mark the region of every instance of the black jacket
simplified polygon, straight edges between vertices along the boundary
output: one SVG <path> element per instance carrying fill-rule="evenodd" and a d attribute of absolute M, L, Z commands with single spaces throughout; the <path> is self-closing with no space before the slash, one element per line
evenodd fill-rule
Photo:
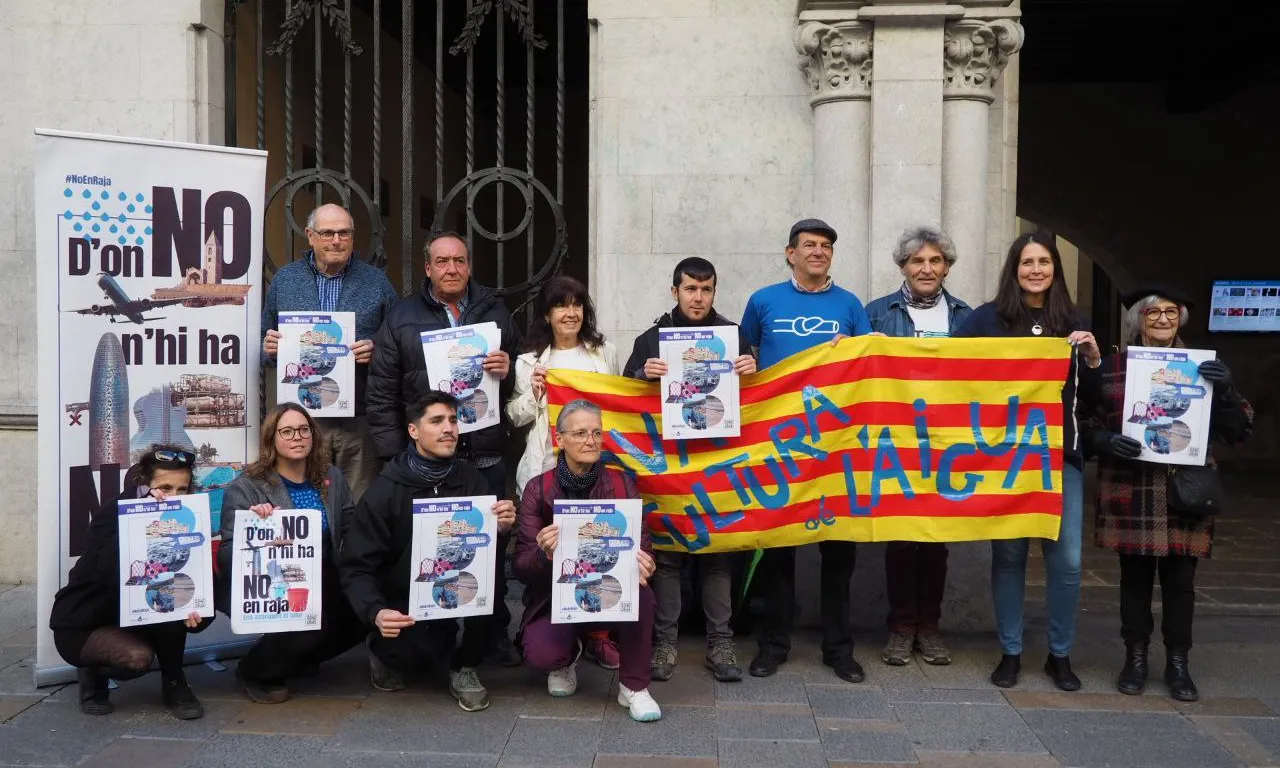
<path fill-rule="evenodd" d="M 632 354 L 624 367 L 623 374 L 628 377 L 647 380 L 643 370 L 645 363 L 648 359 L 660 357 L 659 350 L 658 333 L 661 328 L 681 327 L 732 326 L 739 329 L 739 355 L 754 354 L 750 341 L 742 331 L 738 324 L 713 311 L 708 316 L 703 322 L 691 322 L 680 313 L 678 307 L 674 309 L 656 320 L 654 325 L 639 336 L 634 343 Z"/>
<path fill-rule="evenodd" d="M 410 581 L 412 532 L 412 508 L 414 499 L 433 497 L 457 497 L 487 495 L 489 486 L 480 472 L 465 461 L 457 460 L 450 473 L 437 485 L 429 486 L 408 468 L 403 447 L 401 452 L 385 466 L 366 491 L 349 521 L 342 546 L 339 569 L 343 590 L 357 615 L 372 626 L 378 611 L 389 607 L 403 612 L 407 611 Z"/>
<path fill-rule="evenodd" d="M 117 500 L 141 497 L 122 494 L 102 505 L 99 511 L 92 516 L 86 539 L 85 550 L 69 573 L 67 584 L 56 593 L 49 620 L 49 629 L 89 631 L 106 626 L 119 627 L 120 608 L 119 524 Z M 204 618 L 198 626 L 188 632 L 200 632 L 213 622 L 213 618 Z M 126 478 L 133 474 L 132 469 Z"/>
<path fill-rule="evenodd" d="M 376 336 L 366 393 L 368 429 L 379 459 L 389 460 L 402 452 L 408 438 L 404 411 L 407 404 L 431 388 L 420 338 L 420 332 L 450 328 L 447 309 L 431 295 L 429 282 L 425 278 L 417 294 L 403 298 L 390 310 Z M 511 356 L 513 369 L 519 342 L 516 329 L 502 298 L 493 290 L 470 281 L 467 290 L 467 306 L 461 319 L 462 326 L 495 321 L 501 333 L 501 348 Z M 509 426 L 501 406 L 509 397 L 514 382 L 510 370 L 500 386 L 500 403 L 491 405 L 498 408 L 502 421 L 497 425 L 461 436 L 457 454 L 462 458 L 473 458 L 480 455 L 502 455 L 509 435 Z"/>

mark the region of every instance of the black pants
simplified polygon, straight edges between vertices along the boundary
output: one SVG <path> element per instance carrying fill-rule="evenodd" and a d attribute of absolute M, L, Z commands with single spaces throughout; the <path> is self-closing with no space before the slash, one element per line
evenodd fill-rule
<path fill-rule="evenodd" d="M 479 645 L 482 651 L 488 648 L 497 634 L 507 632 L 511 621 L 510 611 L 506 603 L 507 583 L 505 576 L 505 567 L 510 539 L 510 534 L 498 536 L 495 563 L 495 579 L 493 615 L 469 617 L 462 620 L 464 631 L 463 646 Z M 506 497 L 506 470 L 504 461 L 479 470 L 488 483 L 488 492 L 500 500 Z"/>
<path fill-rule="evenodd" d="M 431 668 L 441 659 L 450 659 L 450 669 L 456 671 L 464 667 L 478 667 L 483 658 L 486 645 L 463 641 L 462 645 L 457 645 L 458 619 L 442 619 L 430 621 L 418 621 L 392 638 L 383 637 L 375 628 L 371 636 L 369 651 L 385 664 L 405 670 Z M 401 612 L 407 612 L 407 605 L 389 606 Z M 464 618 L 465 631 L 472 631 Z"/>
<path fill-rule="evenodd" d="M 321 629 L 313 631 L 272 633 L 265 634 L 241 660 L 238 667 L 242 675 L 251 680 L 279 683 L 298 674 L 303 667 L 324 663 L 363 642 L 370 629 L 355 613 L 342 590 L 337 567 L 330 555 L 326 541 L 326 559 L 322 568 L 323 579 Z"/>
<path fill-rule="evenodd" d="M 820 603 L 823 659 L 827 661 L 852 655 L 853 646 L 850 605 L 850 581 L 856 565 L 856 546 L 854 542 L 829 540 L 818 543 L 821 558 L 820 573 Z M 790 651 L 795 612 L 795 547 L 765 549 L 754 577 L 760 584 L 764 605 L 758 637 L 759 650 L 784 660 Z"/>
<path fill-rule="evenodd" d="M 1195 597 L 1194 579 L 1198 558 L 1179 555 L 1157 556 L 1123 555 L 1119 556 L 1121 576 L 1120 592 L 1122 636 L 1126 642 L 1148 643 L 1154 628 L 1152 605 L 1154 581 L 1158 571 L 1162 592 L 1162 634 L 1165 646 L 1190 649 L 1192 642 L 1192 631 Z"/>
<path fill-rule="evenodd" d="M 160 624 L 125 628 L 106 626 L 91 630 L 53 630 L 55 647 L 64 660 L 74 666 L 82 668 L 98 668 L 108 676 L 117 680 L 128 680 L 142 676 L 150 670 L 154 658 L 158 663 L 163 677 L 170 679 L 182 679 L 182 662 L 188 630 L 182 622 L 168 622 Z"/>

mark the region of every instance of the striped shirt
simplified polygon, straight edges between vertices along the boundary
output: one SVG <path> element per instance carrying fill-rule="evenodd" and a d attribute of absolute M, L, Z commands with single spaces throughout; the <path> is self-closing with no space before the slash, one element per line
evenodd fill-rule
<path fill-rule="evenodd" d="M 343 284 L 343 279 L 347 269 L 345 265 L 337 275 L 327 276 L 316 266 L 314 252 L 308 257 L 315 271 L 315 275 L 320 311 L 325 312 L 335 312 L 337 307 Z"/>

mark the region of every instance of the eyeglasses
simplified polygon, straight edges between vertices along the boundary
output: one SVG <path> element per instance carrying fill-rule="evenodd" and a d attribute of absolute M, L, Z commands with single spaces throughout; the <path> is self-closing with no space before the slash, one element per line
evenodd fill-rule
<path fill-rule="evenodd" d="M 562 436 L 578 443 L 586 443 L 589 439 L 595 442 L 601 442 L 604 433 L 600 430 L 576 430 L 574 431 L 561 433 Z"/>
<path fill-rule="evenodd" d="M 1172 307 L 1162 308 L 1153 307 L 1144 310 L 1143 314 L 1147 320 L 1153 321 L 1157 320 L 1163 315 L 1164 318 L 1171 321 L 1179 318 L 1181 310 L 1179 307 Z"/>
<path fill-rule="evenodd" d="M 311 437 L 312 431 L 309 426 L 301 426 L 299 427 L 286 427 L 277 429 L 277 434 L 285 440 L 292 440 L 296 438 L 307 439 Z"/>
<path fill-rule="evenodd" d="M 342 240 L 348 240 L 352 238 L 354 234 L 354 229 L 346 228 L 348 229 L 334 230 L 329 229 L 317 230 L 311 230 L 315 235 L 324 240 L 331 240 L 336 236 Z"/>
<path fill-rule="evenodd" d="M 190 466 L 194 464 L 195 459 L 195 455 L 191 452 L 162 449 L 153 452 L 152 457 L 156 462 L 167 463 L 176 463 L 185 466 Z"/>

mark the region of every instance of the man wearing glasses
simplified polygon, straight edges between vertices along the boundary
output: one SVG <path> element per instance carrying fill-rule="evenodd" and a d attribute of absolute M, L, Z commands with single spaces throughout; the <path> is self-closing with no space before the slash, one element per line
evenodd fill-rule
<path fill-rule="evenodd" d="M 278 313 L 282 311 L 324 312 L 354 312 L 356 341 L 350 345 L 356 364 L 356 416 L 352 418 L 327 418 L 319 421 L 334 464 L 343 471 L 355 499 L 359 499 L 379 469 L 377 457 L 366 427 L 365 412 L 365 391 L 370 360 L 374 349 L 373 338 L 386 314 L 399 298 L 389 280 L 381 270 L 358 258 L 354 258 L 354 220 L 347 210 L 336 204 L 325 204 L 312 211 L 308 217 L 305 230 L 310 247 L 297 259 L 279 269 L 268 290 L 263 304 L 262 319 L 264 360 L 274 364 L 279 342 Z"/>

